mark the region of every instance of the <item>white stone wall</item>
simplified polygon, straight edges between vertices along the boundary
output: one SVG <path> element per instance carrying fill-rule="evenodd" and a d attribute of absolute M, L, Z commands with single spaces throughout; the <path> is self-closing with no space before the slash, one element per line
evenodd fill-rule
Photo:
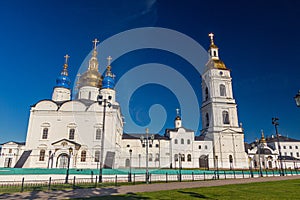
<path fill-rule="evenodd" d="M 0 154 L 0 168 L 3 167 L 14 167 L 16 163 L 22 154 L 24 150 L 24 145 L 21 145 L 14 142 L 9 142 L 4 144 L 3 143 L 2 148 Z"/>
<path fill-rule="evenodd" d="M 70 89 L 65 88 L 61 87 L 55 87 L 53 91 L 52 98 L 53 101 L 67 101 L 71 99 L 71 93 Z"/>

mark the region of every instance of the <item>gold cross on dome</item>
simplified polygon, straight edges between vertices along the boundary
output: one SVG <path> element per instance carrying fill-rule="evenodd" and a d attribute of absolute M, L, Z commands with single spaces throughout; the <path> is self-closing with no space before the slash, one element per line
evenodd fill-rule
<path fill-rule="evenodd" d="M 213 33 L 209 33 L 209 35 L 208 35 L 210 38 L 212 44 L 213 44 L 214 34 Z"/>
<path fill-rule="evenodd" d="M 99 41 L 99 39 L 98 41 L 96 37 L 92 42 L 94 43 L 94 49 L 96 49 L 97 44 Z"/>
<path fill-rule="evenodd" d="M 107 57 L 108 62 L 108 66 L 112 65 L 111 64 L 112 57 L 110 56 Z"/>
<path fill-rule="evenodd" d="M 65 64 L 68 64 L 68 59 L 71 57 L 67 54 L 64 56 L 65 60 Z"/>

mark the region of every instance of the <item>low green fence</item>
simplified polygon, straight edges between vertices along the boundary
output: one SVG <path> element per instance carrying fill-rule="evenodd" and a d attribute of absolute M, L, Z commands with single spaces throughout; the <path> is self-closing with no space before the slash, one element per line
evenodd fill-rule
<path fill-rule="evenodd" d="M 24 175 L 33 174 L 37 175 L 50 174 L 66 174 L 66 169 L 60 169 L 54 168 L 50 169 L 44 168 L 0 168 L 0 175 Z M 183 170 L 175 169 L 149 169 L 149 173 L 154 174 L 178 174 L 178 173 L 190 175 L 193 174 L 203 174 L 201 173 L 212 174 L 217 170 L 208 170 L 188 169 L 181 169 Z M 78 175 L 89 175 L 93 174 L 95 175 L 99 174 L 99 169 L 69 169 L 69 174 Z M 221 173 L 232 174 L 232 175 L 237 174 L 260 174 L 260 171 L 258 169 L 252 170 L 218 170 L 220 174 Z M 103 169 L 103 175 L 124 175 L 130 172 L 130 168 L 122 169 Z M 279 175 L 281 171 L 273 169 L 275 170 L 262 170 L 262 175 Z M 131 174 L 145 174 L 146 170 L 144 169 L 131 169 Z M 298 174 L 299 170 L 286 169 L 284 172 L 286 174 Z"/>
<path fill-rule="evenodd" d="M 103 187 L 111 185 L 128 184 L 149 183 L 156 182 L 193 181 L 201 181 L 221 179 L 252 178 L 278 176 L 282 175 L 286 176 L 295 175 L 300 175 L 298 170 L 284 170 L 283 173 L 277 170 L 265 170 L 261 171 L 257 170 L 197 170 L 175 169 L 153 169 L 149 170 L 149 174 L 147 177 L 145 169 L 132 169 L 130 174 L 128 169 L 103 169 L 103 176 L 100 182 L 99 177 L 99 170 L 95 169 L 70 169 L 70 174 L 64 178 L 53 178 L 55 174 L 62 175 L 66 175 L 66 169 L 24 169 L 4 168 L 0 168 L 0 175 L 5 175 L 4 180 L 0 180 L 0 193 L 40 190 L 59 190 L 69 188 L 71 189 L 80 188 Z M 33 180 L 31 174 L 36 175 L 49 174 L 46 179 L 40 180 Z M 10 175 L 15 175 L 22 179 L 18 180 L 20 181 L 10 180 Z M 81 175 L 92 175 L 90 176 L 79 176 Z"/>

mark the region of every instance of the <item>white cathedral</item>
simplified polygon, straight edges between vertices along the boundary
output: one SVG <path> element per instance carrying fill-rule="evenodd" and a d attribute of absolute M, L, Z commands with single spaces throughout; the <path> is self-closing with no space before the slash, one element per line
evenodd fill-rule
<path fill-rule="evenodd" d="M 213 34 L 210 35 L 209 59 L 202 77 L 202 83 L 203 99 L 201 108 L 203 129 L 200 136 L 196 136 L 194 131 L 184 127 L 178 111 L 174 121 L 174 127 L 165 130 L 165 135 L 154 133 L 131 134 L 122 132 L 124 124 L 120 107 L 116 99 L 115 82 L 111 69 L 110 60 L 103 76 L 98 72 L 97 47 L 97 40 L 94 41 L 94 47 L 87 71 L 80 76 L 77 81 L 78 93 L 75 99 L 71 99 L 71 82 L 68 76 L 68 55 L 65 56 L 66 60 L 61 73 L 56 80 L 56 85 L 53 90 L 52 99 L 39 101 L 31 107 L 26 142 L 22 143 L 7 143 L 2 146 L 2 155 L 0 159 L 0 167 L 6 166 L 20 168 L 66 168 L 68 164 L 72 168 L 125 168 L 130 166 L 134 168 L 143 168 L 147 165 L 151 168 L 201 168 L 244 169 L 249 167 L 248 155 L 245 151 L 243 130 L 238 124 L 237 106 L 233 95 L 230 71 L 220 59 L 218 49 L 213 40 Z M 4 154 L 3 150 L 11 150 Z"/>

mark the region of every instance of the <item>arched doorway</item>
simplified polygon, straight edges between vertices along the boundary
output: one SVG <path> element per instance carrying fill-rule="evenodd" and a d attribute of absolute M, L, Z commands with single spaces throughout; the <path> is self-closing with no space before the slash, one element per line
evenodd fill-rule
<path fill-rule="evenodd" d="M 208 161 L 208 156 L 206 155 L 201 155 L 199 159 L 199 168 L 209 169 L 207 168 L 209 168 Z"/>
<path fill-rule="evenodd" d="M 57 159 L 56 167 L 59 168 L 67 168 L 68 162 L 68 155 L 65 153 L 63 153 L 59 155 Z"/>

